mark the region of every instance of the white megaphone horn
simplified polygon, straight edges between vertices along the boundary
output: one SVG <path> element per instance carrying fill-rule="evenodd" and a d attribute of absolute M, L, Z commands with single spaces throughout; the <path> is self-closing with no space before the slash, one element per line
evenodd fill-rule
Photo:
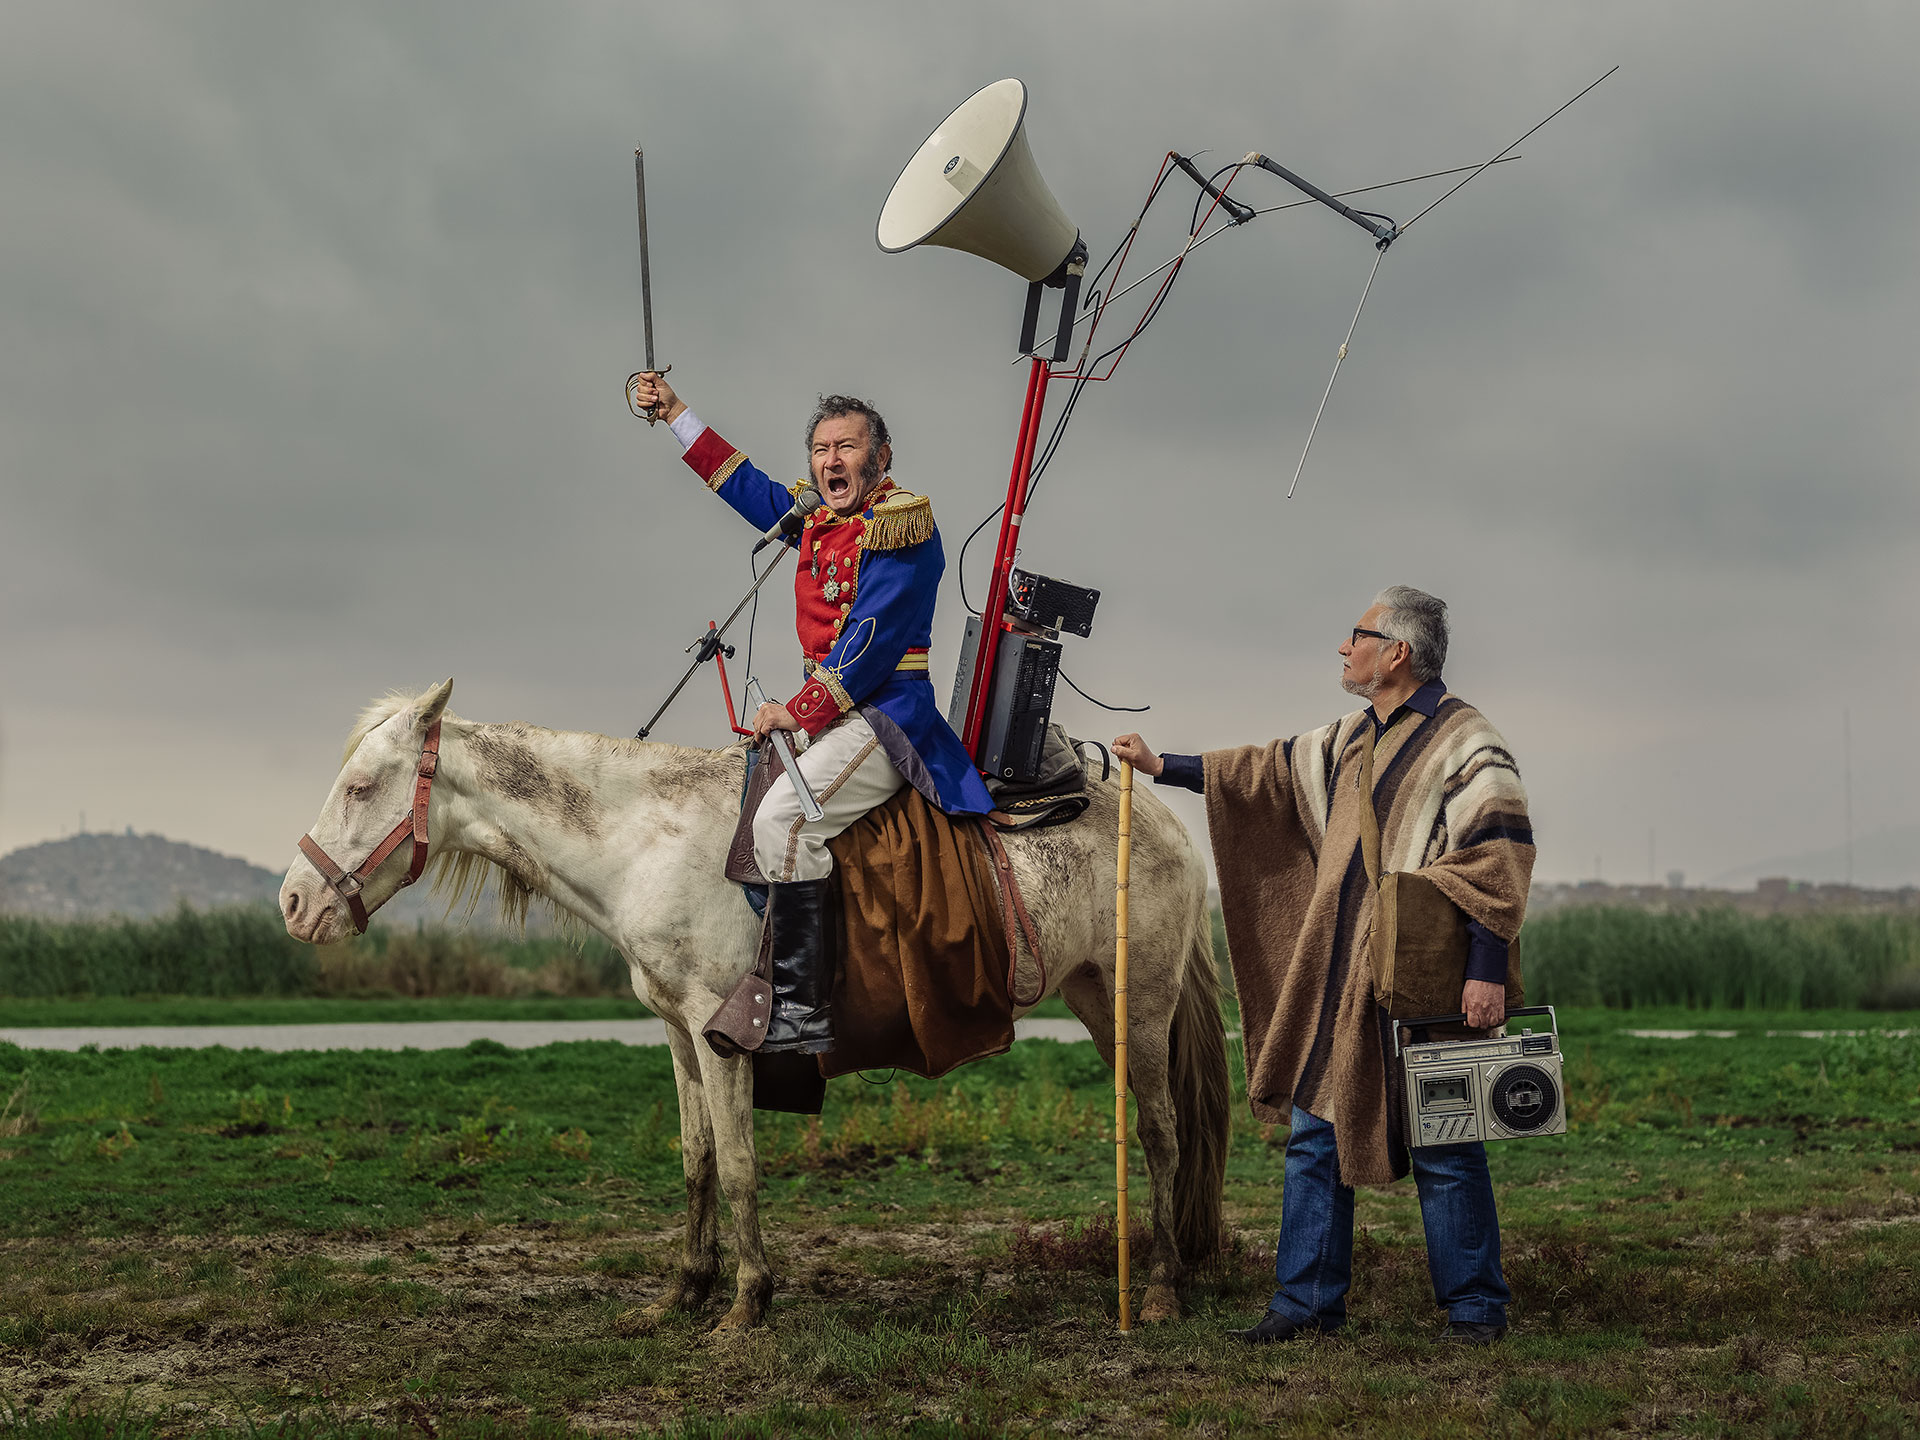
<path fill-rule="evenodd" d="M 896 253 L 922 245 L 935 245 L 976 254 L 1021 276 L 1030 283 L 1021 339 L 1022 354 L 1033 352 L 1042 289 L 1064 287 L 1063 316 L 1053 355 L 1056 362 L 1066 359 L 1087 253 L 1077 229 L 1052 194 L 1035 163 L 1024 132 L 1027 89 L 1019 79 L 1008 78 L 984 87 L 953 111 L 917 150 L 894 183 L 878 219 L 876 239 L 883 252 Z"/>

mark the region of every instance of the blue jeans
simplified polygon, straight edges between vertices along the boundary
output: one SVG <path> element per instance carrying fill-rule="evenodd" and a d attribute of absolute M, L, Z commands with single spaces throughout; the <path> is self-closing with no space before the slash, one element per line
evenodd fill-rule
<path fill-rule="evenodd" d="M 1294 1106 L 1286 1156 L 1281 1228 L 1276 1250 L 1276 1290 L 1269 1307 L 1289 1321 L 1331 1329 L 1344 1322 L 1352 1271 L 1354 1191 L 1339 1182 L 1334 1126 Z M 1511 1295 L 1501 1272 L 1499 1229 L 1484 1144 L 1473 1143 L 1412 1149 L 1411 1160 L 1420 1202 L 1436 1303 L 1447 1310 L 1449 1320 L 1504 1325 Z"/>

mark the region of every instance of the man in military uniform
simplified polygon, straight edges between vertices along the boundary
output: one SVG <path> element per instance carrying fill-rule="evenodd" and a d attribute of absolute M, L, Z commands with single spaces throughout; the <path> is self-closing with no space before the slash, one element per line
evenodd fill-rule
<path fill-rule="evenodd" d="M 884 418 L 862 399 L 822 396 L 806 428 L 811 483 L 825 502 L 808 516 L 796 539 L 796 625 L 808 680 L 785 705 L 768 703 L 753 718 L 757 737 L 779 728 L 805 737 L 798 764 L 825 814 L 818 822 L 804 818 L 795 786 L 776 780 L 753 816 L 757 866 L 771 883 L 767 910 L 775 1004 L 762 1051 L 822 1052 L 832 1048 L 830 998 L 834 955 L 828 937 L 832 861 L 827 842 L 908 783 L 949 814 L 987 814 L 994 805 L 980 775 L 939 709 L 928 671 L 931 625 L 945 557 L 928 498 L 899 489 L 889 473 L 893 448 Z M 668 421 L 694 473 L 757 530 L 769 531 L 789 512 L 806 481 L 781 486 L 696 416 L 661 377 L 644 374 L 635 380 L 634 403 Z"/>

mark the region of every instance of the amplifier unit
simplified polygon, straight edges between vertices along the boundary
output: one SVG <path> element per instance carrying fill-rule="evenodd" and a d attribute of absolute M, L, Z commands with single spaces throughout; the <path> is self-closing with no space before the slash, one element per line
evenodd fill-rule
<path fill-rule="evenodd" d="M 1051 640 L 1007 629 L 999 639 L 984 725 L 980 769 L 996 779 L 1022 783 L 1037 777 L 1063 647 Z M 982 633 L 980 617 L 968 617 L 948 718 L 955 731 L 962 730 Z"/>
<path fill-rule="evenodd" d="M 1100 591 L 1014 568 L 1010 575 L 1007 614 L 1029 625 L 1089 637 L 1094 614 L 1100 595 Z"/>

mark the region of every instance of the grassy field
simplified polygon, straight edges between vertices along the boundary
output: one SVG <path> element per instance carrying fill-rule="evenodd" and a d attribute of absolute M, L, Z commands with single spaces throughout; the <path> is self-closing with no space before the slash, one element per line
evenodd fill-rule
<path fill-rule="evenodd" d="M 936 1083 L 835 1081 L 824 1121 L 761 1117 L 765 1225 L 782 1286 L 768 1328 L 728 1340 L 706 1334 L 721 1306 L 644 1331 L 630 1313 L 657 1292 L 676 1251 L 682 1185 L 666 1052 L 599 1044 L 398 1054 L 0 1052 L 0 1391 L 13 1434 L 476 1434 L 638 1429 L 685 1436 L 1105 1434 L 1577 1435 L 1606 1433 L 1896 1436 L 1920 1433 L 1920 1045 L 1882 1030 L 1902 1017 L 1856 1012 L 1586 1011 L 1562 1016 L 1574 1129 L 1568 1138 L 1491 1147 L 1515 1302 L 1513 1337 L 1490 1353 L 1440 1350 L 1411 1187 L 1361 1193 L 1353 1320 L 1346 1334 L 1256 1353 L 1221 1342 L 1264 1307 L 1285 1137 L 1238 1112 L 1227 1192 L 1237 1243 L 1189 1292 L 1187 1319 L 1124 1339 L 1113 1333 L 1110 1083 L 1090 1046 L 1034 1042 Z M 1735 1039 L 1644 1040 L 1626 1026 L 1735 1029 Z M 1766 1037 L 1801 1028 L 1867 1029 L 1859 1036 Z"/>

